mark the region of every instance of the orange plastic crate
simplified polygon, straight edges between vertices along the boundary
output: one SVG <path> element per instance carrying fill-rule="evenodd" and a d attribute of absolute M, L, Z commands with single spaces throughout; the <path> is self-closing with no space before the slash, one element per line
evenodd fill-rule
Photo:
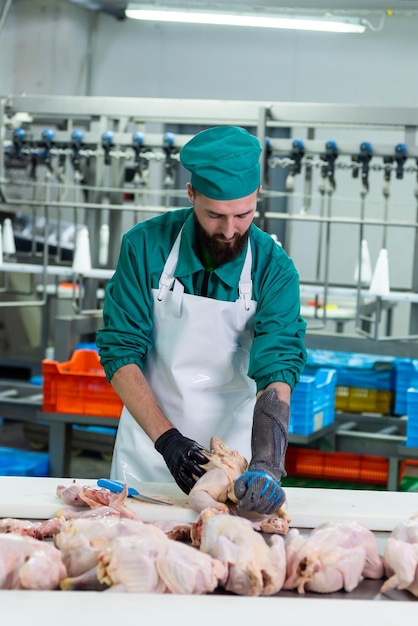
<path fill-rule="evenodd" d="M 331 453 L 324 452 L 313 449 L 304 449 L 289 447 L 286 454 L 286 470 L 288 475 L 323 479 L 376 484 L 386 484 L 388 476 L 388 459 L 380 457 L 337 452 Z"/>
<path fill-rule="evenodd" d="M 70 361 L 60 363 L 56 361 L 45 359 L 42 363 L 43 385 L 43 411 L 50 412 L 81 414 L 109 417 L 120 417 L 123 404 L 107 380 L 96 350 L 82 349 L 74 352 Z"/>

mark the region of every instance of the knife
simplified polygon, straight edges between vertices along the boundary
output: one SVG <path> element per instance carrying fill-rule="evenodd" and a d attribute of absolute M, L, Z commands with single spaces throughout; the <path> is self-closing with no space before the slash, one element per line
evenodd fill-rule
<path fill-rule="evenodd" d="M 97 486 L 109 489 L 112 493 L 121 493 L 125 487 L 125 483 L 119 481 L 107 479 L 102 478 L 97 481 Z M 137 490 L 131 487 L 128 487 L 127 496 L 135 498 L 147 502 L 164 505 L 172 505 L 172 503 L 150 497 L 142 494 Z"/>

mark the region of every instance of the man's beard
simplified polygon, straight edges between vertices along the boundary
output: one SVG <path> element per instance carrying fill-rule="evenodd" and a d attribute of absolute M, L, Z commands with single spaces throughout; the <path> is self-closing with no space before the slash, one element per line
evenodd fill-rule
<path fill-rule="evenodd" d="M 207 233 L 202 226 L 194 214 L 194 220 L 198 252 L 201 258 L 204 250 L 208 253 L 216 266 L 219 266 L 231 261 L 238 257 L 244 249 L 248 240 L 249 228 L 243 235 L 235 234 L 232 242 L 225 243 L 221 235 L 216 235 L 212 236 Z"/>

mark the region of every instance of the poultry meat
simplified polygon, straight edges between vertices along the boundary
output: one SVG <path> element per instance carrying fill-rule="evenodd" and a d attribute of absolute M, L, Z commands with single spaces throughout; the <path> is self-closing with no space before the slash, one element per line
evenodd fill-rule
<path fill-rule="evenodd" d="M 199 533 L 200 550 L 219 560 L 228 567 L 228 577 L 223 587 L 228 591 L 241 595 L 260 596 L 272 595 L 280 590 L 284 582 L 286 573 L 285 547 L 283 537 L 273 534 L 269 546 L 261 534 L 255 531 L 249 521 L 243 518 L 226 514 L 217 514 L 211 509 L 206 509 L 200 516 L 197 524 L 201 529 Z"/>
<path fill-rule="evenodd" d="M 227 512 L 249 519 L 255 529 L 265 533 L 286 534 L 289 527 L 289 518 L 285 510 L 281 509 L 273 515 L 263 515 L 253 511 L 239 512 L 237 508 L 237 499 L 234 492 L 234 485 L 237 478 L 248 469 L 248 462 L 238 451 L 229 449 L 220 439 L 212 436 L 210 444 L 210 453 L 203 452 L 210 462 L 202 466 L 206 473 L 198 479 L 188 496 L 189 506 L 199 513 L 209 508 L 223 512 Z"/>
<path fill-rule="evenodd" d="M 418 598 L 418 512 L 406 521 L 397 525 L 392 532 L 386 544 L 383 557 L 386 575 L 388 578 L 383 585 L 381 589 L 381 593 L 386 593 L 393 589 L 406 590 Z"/>
<path fill-rule="evenodd" d="M 139 593 L 175 593 L 202 594 L 214 591 L 226 579 L 227 569 L 225 565 L 216 559 L 201 553 L 191 546 L 171 540 L 159 529 L 151 524 L 143 525 L 143 534 L 133 537 L 119 537 L 112 541 L 100 555 L 97 571 L 99 581 L 111 586 L 111 590 L 116 590 Z"/>
<path fill-rule="evenodd" d="M 92 487 L 85 485 L 75 483 L 67 487 L 63 485 L 58 485 L 56 491 L 56 495 L 62 499 L 69 509 L 64 509 L 58 512 L 56 515 L 67 518 L 79 516 L 78 509 L 89 507 L 96 511 L 95 517 L 101 517 L 107 515 L 115 515 L 141 521 L 140 519 L 125 503 L 128 494 L 126 485 L 121 493 L 113 493 L 107 489 Z"/>
<path fill-rule="evenodd" d="M 143 522 L 129 519 L 123 519 L 110 517 L 97 519 L 85 518 L 76 518 L 64 522 L 61 531 L 53 537 L 55 545 L 61 552 L 63 561 L 69 578 L 77 577 L 97 566 L 100 552 L 114 539 L 119 536 L 141 534 Z M 67 580 L 64 584 L 67 589 L 72 584 Z"/>
<path fill-rule="evenodd" d="M 59 550 L 51 544 L 30 537 L 26 537 L 15 534 L 1 534 L 0 539 L 0 589 L 17 589 L 50 590 L 58 588 L 60 582 L 66 575 L 66 570 L 61 558 Z"/>
<path fill-rule="evenodd" d="M 26 520 L 11 518 L 4 518 L 0 520 L 0 533 L 6 534 L 11 533 L 25 536 L 29 536 L 38 539 L 42 539 L 51 538 L 60 531 L 63 523 L 63 520 L 59 518 L 54 518 L 39 522 L 34 522 Z"/>
<path fill-rule="evenodd" d="M 287 571 L 284 589 L 296 589 L 302 594 L 306 590 L 322 593 L 330 593 L 340 590 L 351 591 L 357 587 L 362 577 L 378 579 L 384 576 L 383 559 L 378 553 L 376 539 L 372 532 L 358 522 L 336 523 L 331 522 L 320 525 L 305 538 L 301 534 L 297 529 L 291 529 L 286 538 L 286 549 Z"/>

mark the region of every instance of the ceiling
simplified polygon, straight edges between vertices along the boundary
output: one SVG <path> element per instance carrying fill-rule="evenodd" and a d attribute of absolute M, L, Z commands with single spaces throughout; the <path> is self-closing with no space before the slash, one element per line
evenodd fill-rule
<path fill-rule="evenodd" d="M 418 13 L 418 0 L 132 0 L 135 4 L 140 5 L 152 6 L 156 8 L 160 6 L 175 8 L 228 11 L 272 14 L 277 13 L 295 14 L 302 13 L 306 15 L 314 14 L 318 15 L 327 13 L 337 15 L 365 16 L 382 15 L 387 11 L 392 11 L 396 14 L 413 14 Z M 66 0 L 90 10 L 99 11 L 113 16 L 118 19 L 124 19 L 124 11 L 129 3 L 125 0 Z"/>

